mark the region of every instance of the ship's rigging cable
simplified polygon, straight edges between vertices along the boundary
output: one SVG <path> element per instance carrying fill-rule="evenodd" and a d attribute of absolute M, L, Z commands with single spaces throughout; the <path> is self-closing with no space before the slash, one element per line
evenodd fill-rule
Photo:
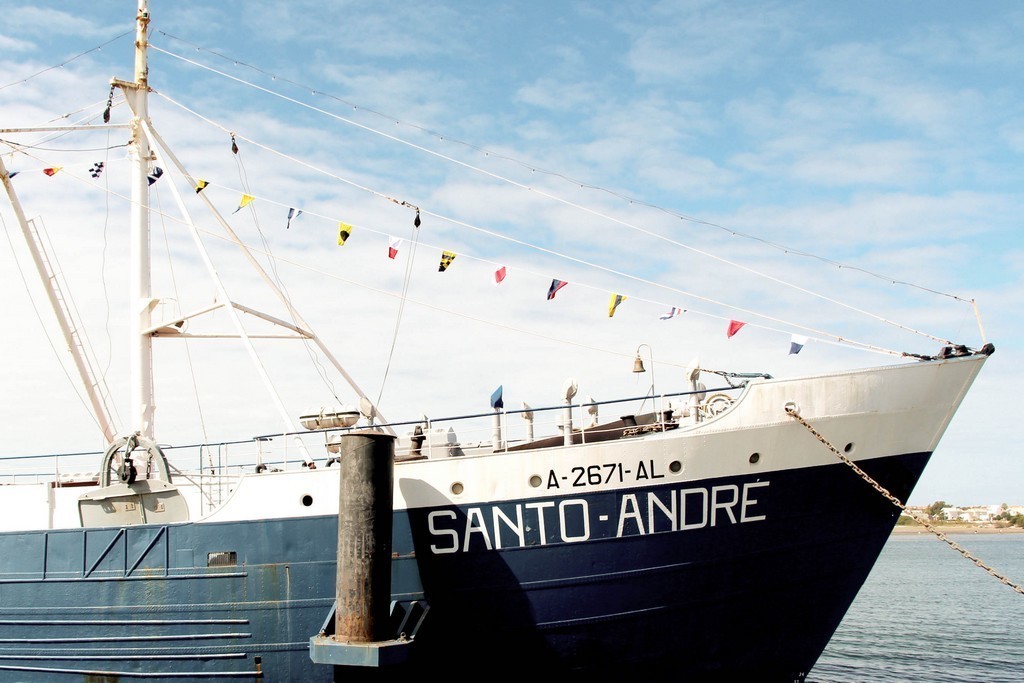
<path fill-rule="evenodd" d="M 419 228 L 421 224 L 420 211 L 417 209 L 410 237 L 411 246 L 410 255 L 407 260 L 397 314 L 387 361 L 381 380 L 376 404 L 380 405 L 388 377 L 397 343 L 398 336 L 408 294 L 417 248 L 419 244 Z"/>
<path fill-rule="evenodd" d="M 930 522 L 911 513 L 904 504 L 869 475 L 852 460 L 842 453 L 800 415 L 798 408 L 788 403 L 784 408 L 786 413 L 802 425 L 821 443 L 877 491 L 903 512 L 907 514 L 946 544 L 1005 585 L 1013 589 L 1016 593 L 1024 595 L 1024 587 L 1020 586 L 973 555 L 967 550 L 936 529 Z"/>
<path fill-rule="evenodd" d="M 903 356 L 902 352 L 894 351 L 774 317 L 748 309 L 659 283 L 505 235 L 438 213 L 421 209 L 422 213 L 476 232 L 555 256 L 568 261 L 617 276 L 677 293 L 692 298 L 815 334 L 830 338 L 836 342 L 893 355 Z M 275 155 L 320 174 L 400 205 L 406 204 L 383 193 L 340 176 L 252 139 L 235 133 L 238 138 Z M 839 306 L 860 312 L 867 316 L 907 331 L 936 341 L 943 345 L 951 345 L 951 341 L 905 326 L 793 285 L 797 289 L 812 296 L 832 302 Z M 219 124 L 178 102 L 164 93 L 154 92 L 158 96 L 208 124 L 228 133 L 227 128 Z M 771 277 L 742 266 L 736 266 L 753 274 L 776 280 Z M 701 314 L 725 320 L 729 319 L 708 313 Z M 672 240 L 667 240 L 684 248 L 690 248 Z M 600 216 L 601 214 L 582 207 L 582 209 Z M 307 210 L 308 214 L 328 218 Z M 620 223 L 617 219 L 609 219 Z"/>
<path fill-rule="evenodd" d="M 86 115 L 75 121 L 71 121 L 67 130 L 53 131 L 32 143 L 15 143 L 4 140 L 0 141 L 13 147 L 18 146 L 24 148 L 30 148 L 45 151 L 69 151 L 65 149 L 61 150 L 42 147 L 43 144 L 69 135 L 76 131 L 70 129 L 76 126 L 90 125 L 99 115 L 94 111 L 98 103 L 94 103 L 52 119 L 48 123 L 69 118 L 70 116 L 84 112 L 88 112 Z M 120 99 L 114 105 L 124 104 L 124 100 Z M 129 143 L 113 146 L 116 147 L 127 147 Z M 102 151 L 102 148 L 97 150 L 72 150 L 75 151 Z"/>
<path fill-rule="evenodd" d="M 413 147 L 426 153 L 431 154 L 512 184 L 516 185 L 528 191 L 537 192 L 553 200 L 565 203 L 578 209 L 604 218 L 639 231 L 655 238 L 667 241 L 681 248 L 690 250 L 749 272 L 754 275 L 765 278 L 786 286 L 794 288 L 811 296 L 819 298 L 839 306 L 855 311 L 884 323 L 915 334 L 930 338 L 942 344 L 947 345 L 953 342 L 937 337 L 916 329 L 908 327 L 885 318 L 857 308 L 798 286 L 767 275 L 694 248 L 680 242 L 663 237 L 640 227 L 604 214 L 575 203 L 563 199 L 509 179 L 503 178 L 486 170 L 480 169 L 393 136 L 348 120 L 339 116 L 247 82 L 227 74 L 222 73 L 200 64 L 158 48 L 150 46 L 170 56 L 180 59 L 201 68 L 206 69 L 223 76 L 261 90 L 299 105 L 359 127 L 374 133 Z M 905 355 L 901 353 L 853 341 L 847 338 L 768 316 L 759 312 L 728 304 L 687 292 L 674 290 L 684 295 L 738 311 L 748 315 L 752 315 L 777 322 L 797 328 L 805 332 L 832 338 L 836 343 L 854 345 L 895 355 Z M 597 269 L 603 270 L 615 275 L 632 279 L 654 286 L 670 289 L 664 285 L 645 280 L 602 266 L 577 259 L 499 234 L 424 210 L 425 214 L 432 215 L 470 229 L 531 248 L 540 250 Z M 342 182 L 346 182 L 363 190 L 386 199 L 397 204 L 407 204 L 369 188 L 354 183 L 306 164 L 310 168 L 330 176 Z M 223 130 L 227 130 L 168 98 L 163 96 L 166 99 L 194 115 Z M 279 154 L 298 163 L 302 163 L 295 159 L 270 148 L 260 145 L 272 153 Z M 951 295 L 944 295 L 962 301 L 962 298 Z M 842 268 L 852 269 L 851 267 L 838 264 Z M 631 203 L 641 203 L 630 199 Z M 897 281 L 885 278 L 891 280 L 894 285 Z M 250 140 L 251 144 L 259 144 Z M 975 305 L 975 312 L 977 316 L 977 309 Z M 712 316 L 721 318 L 723 316 Z M 971 303 L 975 304 L 972 298 Z"/>
<path fill-rule="evenodd" d="M 634 354 L 611 350 L 557 337 L 552 335 L 534 332 L 518 327 L 497 322 L 445 308 L 428 302 L 409 298 L 407 301 L 428 309 L 495 327 L 543 339 L 616 356 L 632 358 Z M 277 256 L 278 261 L 316 274 L 320 276 L 353 285 L 384 296 L 395 297 L 394 293 L 360 282 L 343 277 L 334 272 L 328 272 L 312 267 L 307 264 Z M 235 243 L 232 239 L 211 230 L 196 227 L 204 235 L 228 243 Z M 150 207 L 153 213 L 158 214 L 164 219 L 184 225 L 184 221 L 177 216 L 160 211 L 158 207 Z M 61 174 L 93 189 L 94 184 L 81 177 L 69 172 L 65 169 Z M 132 198 L 111 190 L 106 191 L 130 204 Z M 264 256 L 271 257 L 269 253 L 247 245 L 247 249 Z M 659 363 L 686 367 L 685 363 L 673 363 L 659 359 Z M 878 352 L 898 354 L 897 352 L 877 348 Z M 311 212 L 310 215 L 327 218 Z"/>
<path fill-rule="evenodd" d="M 617 357 L 631 358 L 635 355 L 631 352 L 627 353 L 531 330 L 464 313 L 413 298 L 405 297 L 403 303 L 413 303 L 423 308 L 497 328 L 553 342 Z M 246 247 L 252 251 L 299 269 L 306 270 L 319 276 L 359 287 L 383 296 L 396 297 L 395 293 L 343 277 L 334 272 L 325 271 L 295 260 L 273 255 L 250 246 Z M 165 213 L 158 207 L 151 207 L 154 213 L 171 222 L 184 223 L 181 219 L 174 215 Z M 228 243 L 234 242 L 221 234 L 205 229 L 199 229 L 204 235 Z M 689 362 L 675 362 L 659 357 L 659 364 L 685 369 L 689 366 Z M 723 375 L 729 374 L 703 367 L 704 372 Z M 130 202 L 130 198 L 111 191 L 113 195 Z M 88 185 L 85 179 L 66 174 Z"/>
<path fill-rule="evenodd" d="M 13 259 L 23 285 L 28 295 L 28 299 L 52 352 L 74 393 L 84 408 L 86 413 L 101 433 L 103 429 L 99 419 L 94 413 L 87 400 L 82 394 L 79 381 L 72 377 L 63 360 L 65 353 L 58 350 L 51 336 L 47 331 L 47 326 L 31 292 L 26 275 L 16 254 L 15 248 L 5 221 L 0 214 L 0 222 L 4 227 L 4 233 L 9 245 Z M 104 397 L 108 396 L 104 393 Z"/>
<path fill-rule="evenodd" d="M 52 65 L 23 78 L 0 86 L 0 91 L 15 85 L 23 84 L 49 71 L 61 68 L 90 53 L 101 50 L 105 47 L 125 37 L 136 33 L 133 27 L 132 29 L 118 35 L 99 45 L 82 52 L 69 58 L 58 64 Z"/>
<path fill-rule="evenodd" d="M 109 243 L 107 239 L 110 221 L 110 197 L 109 174 L 104 174 L 103 178 L 104 188 L 104 218 L 102 232 L 103 240 L 98 278 L 101 283 L 104 305 L 104 330 L 106 334 L 107 352 L 106 361 L 100 376 L 105 379 L 110 371 L 113 360 L 113 336 L 111 332 L 111 316 L 110 295 L 107 288 L 106 273 L 106 264 L 107 250 Z M 109 167 L 111 147 L 108 144 L 103 162 L 104 167 Z M 121 423 L 120 417 L 115 415 L 117 423 Z M 107 139 L 109 144 L 110 132 L 108 131 Z"/>
<path fill-rule="evenodd" d="M 818 341 L 856 347 L 864 350 L 896 356 L 905 356 L 905 353 L 881 347 L 776 318 L 747 309 L 717 301 L 717 300 L 625 273 L 575 257 L 509 237 L 436 213 L 423 211 L 426 214 L 477 231 L 574 262 L 578 264 L 641 283 L 646 284 L 696 299 L 742 312 L 808 332 L 819 336 Z M 295 163 L 342 182 L 349 182 L 335 174 L 266 146 L 236 133 L 236 137 Z M 227 129 L 184 107 L 164 95 L 160 95 L 166 100 L 180 107 L 209 124 L 228 133 Z M 720 320 L 729 321 L 728 317 L 688 308 L 690 313 Z M 432 308 L 487 323 L 487 321 L 471 316 L 466 316 L 417 301 L 418 305 Z M 606 292 L 606 288 L 575 281 L 574 286 L 589 288 Z M 675 305 L 631 295 L 634 300 L 644 301 L 662 306 Z M 92 187 L 90 182 L 65 170 L 63 174 Z M 782 330 L 765 325 L 756 325 L 762 329 L 781 334 L 788 334 Z M 306 209 L 305 214 L 329 220 L 338 220 Z M 464 253 L 464 258 L 477 260 L 494 264 L 492 260 L 475 257 Z M 130 203 L 130 198 L 116 192 L 107 190 L 112 194 Z M 538 275 L 542 275 L 527 268 L 516 266 L 517 270 Z M 492 326 L 507 329 L 518 329 L 506 325 L 490 322 Z M 338 278 L 351 283 L 373 290 L 375 288 L 342 278 Z M 262 199 L 283 207 L 289 206 L 276 200 Z M 175 216 L 164 216 L 171 221 L 179 222 Z M 383 197 L 387 196 L 367 188 L 370 192 Z M 952 345 L 951 341 L 939 340 L 944 345 Z M 211 182 L 207 184 L 212 187 L 224 186 Z M 36 158 L 24 150 L 19 150 L 25 155 Z M 215 233 L 203 231 L 212 236 L 221 237 Z M 366 228 L 383 235 L 383 231 Z M 923 336 L 932 337 L 922 332 L 916 332 Z M 335 274 L 328 274 L 328 277 L 337 278 Z M 388 198 L 398 204 L 404 203 Z M 14 142 L 13 147 L 20 147 Z M 306 267 L 301 264 L 296 264 L 300 267 Z M 519 329 L 527 334 L 532 333 Z M 549 338 L 545 335 L 538 336 Z"/>
<path fill-rule="evenodd" d="M 78 148 L 74 149 L 62 148 L 51 148 L 43 147 L 37 144 L 22 144 L 11 141 L 0 139 L 0 143 L 6 144 L 12 146 L 17 146 L 24 149 L 33 149 L 39 151 L 64 152 L 73 152 L 77 153 L 84 152 L 97 152 L 101 151 L 108 152 L 113 149 L 121 148 L 125 148 L 129 146 L 130 142 L 96 148 Z"/>
<path fill-rule="evenodd" d="M 790 288 L 840 307 L 853 311 L 882 323 L 929 338 L 941 344 L 949 344 L 948 340 L 905 326 L 889 319 L 756 270 L 662 235 L 629 222 L 501 175 L 467 163 L 328 111 L 247 81 L 151 45 L 155 50 L 218 75 L 315 112 L 383 137 L 489 177 L 570 207 L 636 231 L 653 238 Z M 338 180 L 385 198 L 396 201 L 379 192 L 335 176 Z M 165 95 L 161 96 L 196 116 L 195 112 L 172 100 Z M 749 314 L 763 315 L 730 305 L 729 307 Z M 963 303 L 968 300 L 952 295 L 945 295 Z M 893 285 L 899 282 L 886 277 Z"/>
<path fill-rule="evenodd" d="M 259 220 L 259 214 L 251 203 L 248 207 L 256 230 L 268 259 L 269 269 L 278 288 L 290 299 L 290 295 L 277 269 L 277 261 L 267 240 Z M 308 338 L 302 337 L 301 342 L 317 374 L 324 385 L 337 402 L 341 402 L 336 389 L 319 357 L 314 353 Z M 236 136 L 232 133 L 232 155 L 235 160 L 240 182 L 244 191 L 244 195 L 254 197 L 242 157 L 241 152 L 237 145 Z M 299 322 L 294 313 L 294 309 L 286 307 L 286 311 L 293 325 L 299 326 Z"/>
<path fill-rule="evenodd" d="M 633 204 L 646 207 L 690 223 L 714 228 L 725 232 L 732 236 L 759 242 L 784 253 L 816 260 L 842 269 L 855 271 L 893 284 L 905 286 L 970 304 L 973 300 L 883 275 L 857 266 L 852 266 L 808 252 L 735 230 L 710 221 L 694 217 L 597 185 L 576 179 L 559 172 L 550 170 L 441 133 L 353 103 L 337 96 L 272 73 L 240 60 L 221 54 L 160 30 L 155 32 L 221 59 L 246 68 L 277 81 L 309 91 L 314 96 L 322 96 L 349 107 L 375 115 L 385 120 L 469 149 L 488 157 L 507 161 L 531 172 L 558 178 L 582 189 L 594 190 Z M 234 77 L 177 55 L 150 44 L 150 48 L 212 72 L 230 78 Z M 253 87 L 259 87 L 240 79 L 235 79 Z"/>
<path fill-rule="evenodd" d="M 563 174 L 541 168 L 534 164 L 528 164 L 506 155 L 498 154 L 492 151 L 436 132 L 421 126 L 410 124 L 367 108 L 362 110 L 396 123 L 437 137 L 441 140 L 464 146 L 487 156 L 502 159 L 518 165 L 533 172 L 560 178 L 580 187 L 603 192 L 633 204 L 648 207 L 689 222 L 723 230 L 732 235 L 760 242 L 789 254 L 813 258 L 841 269 L 853 270 L 889 282 L 894 285 L 903 285 L 973 305 L 980 329 L 981 323 L 974 299 L 968 299 L 886 276 L 858 267 L 844 264 L 806 252 L 737 231 L 711 222 L 696 218 L 595 185 L 579 181 Z M 556 201 L 566 201 L 558 197 L 518 183 L 398 138 L 317 108 L 256 85 L 150 44 L 149 48 L 208 71 L 302 106 L 412 147 L 498 179 L 515 184 L 529 191 L 538 193 Z M 696 250 L 698 253 L 779 283 L 786 286 L 795 288 L 809 295 L 821 298 L 835 305 L 847 308 L 882 322 L 945 344 L 950 342 L 915 329 L 909 328 L 882 317 L 780 280 L 728 261 L 714 255 Z M 323 96 L 356 109 L 361 108 L 334 95 L 305 86 L 287 78 L 281 77 L 244 62 L 194 44 L 162 31 L 156 31 L 165 37 L 192 46 L 198 51 L 209 53 L 219 58 L 265 75 L 277 81 L 308 89 L 315 96 Z M 41 74 L 69 63 L 84 55 L 97 50 L 131 33 L 129 31 L 56 65 L 44 69 L 21 80 L 0 86 L 1 89 L 25 82 Z M 645 233 L 654 238 L 668 241 L 684 249 L 694 249 L 689 246 L 594 211 L 585 207 L 566 202 L 584 211 L 587 211 Z M 762 314 L 715 302 L 746 313 L 764 317 Z M 849 342 L 850 340 L 837 337 L 838 342 Z M 379 194 L 367 188 L 362 189 Z M 394 198 L 385 197 L 393 202 Z M 108 99 L 107 108 L 111 105 Z"/>
<path fill-rule="evenodd" d="M 168 264 L 168 271 L 172 289 L 175 294 L 175 300 L 176 306 L 181 299 L 174 265 L 171 256 L 172 252 L 166 224 L 167 216 L 162 208 L 161 195 L 159 191 L 154 193 L 151 189 L 150 196 L 151 211 L 153 200 L 153 195 L 156 194 L 157 206 L 154 212 L 161 217 L 161 224 Z M 200 429 L 204 442 L 210 441 L 205 421 L 205 412 L 202 406 L 202 401 L 199 389 L 199 384 L 191 353 L 191 347 L 187 338 L 183 340 L 187 365 L 188 365 Z"/>

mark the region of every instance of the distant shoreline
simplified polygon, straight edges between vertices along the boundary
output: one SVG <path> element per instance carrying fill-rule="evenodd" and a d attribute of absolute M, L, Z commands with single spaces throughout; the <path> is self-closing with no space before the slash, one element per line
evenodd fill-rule
<path fill-rule="evenodd" d="M 990 525 L 968 524 L 937 524 L 932 526 L 938 531 L 945 534 L 1007 534 L 1024 533 L 1024 527 L 998 527 Z M 914 524 L 895 525 L 892 534 L 927 534 L 931 532 L 922 525 Z"/>

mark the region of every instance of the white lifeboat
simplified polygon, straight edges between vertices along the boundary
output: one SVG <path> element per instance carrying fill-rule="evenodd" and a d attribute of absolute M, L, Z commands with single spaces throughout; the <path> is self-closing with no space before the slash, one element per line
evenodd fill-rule
<path fill-rule="evenodd" d="M 305 429 L 314 430 L 351 427 L 357 423 L 361 415 L 358 409 L 350 406 L 340 406 L 331 408 L 323 407 L 306 413 L 300 416 L 300 422 Z"/>

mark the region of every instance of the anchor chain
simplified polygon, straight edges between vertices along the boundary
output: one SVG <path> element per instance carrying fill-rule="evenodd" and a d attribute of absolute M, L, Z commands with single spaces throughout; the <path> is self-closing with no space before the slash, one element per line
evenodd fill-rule
<path fill-rule="evenodd" d="M 806 428 L 820 442 L 883 496 L 946 544 L 1005 585 L 1010 587 L 1019 594 L 1024 595 L 1024 588 L 1016 584 L 975 556 L 937 529 L 928 521 L 918 517 L 908 510 L 902 502 L 877 482 L 854 462 L 841 452 L 803 418 L 792 404 L 786 404 L 785 412 Z"/>

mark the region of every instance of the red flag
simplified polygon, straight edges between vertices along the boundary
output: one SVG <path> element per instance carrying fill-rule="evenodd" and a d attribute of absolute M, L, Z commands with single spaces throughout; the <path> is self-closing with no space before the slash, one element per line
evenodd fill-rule
<path fill-rule="evenodd" d="M 505 266 L 501 266 L 495 271 L 494 275 L 495 283 L 498 284 L 502 282 L 505 278 L 507 274 Z"/>
<path fill-rule="evenodd" d="M 43 169 L 43 173 L 48 176 L 54 176 L 58 171 L 62 169 L 61 165 L 54 167 Z"/>
<path fill-rule="evenodd" d="M 389 244 L 388 255 L 390 259 L 395 259 L 397 255 L 399 247 L 402 241 L 401 239 L 389 237 Z"/>
<path fill-rule="evenodd" d="M 735 320 L 731 320 L 729 324 L 727 334 L 727 338 L 730 338 L 738 332 L 738 331 L 747 323 Z"/>

